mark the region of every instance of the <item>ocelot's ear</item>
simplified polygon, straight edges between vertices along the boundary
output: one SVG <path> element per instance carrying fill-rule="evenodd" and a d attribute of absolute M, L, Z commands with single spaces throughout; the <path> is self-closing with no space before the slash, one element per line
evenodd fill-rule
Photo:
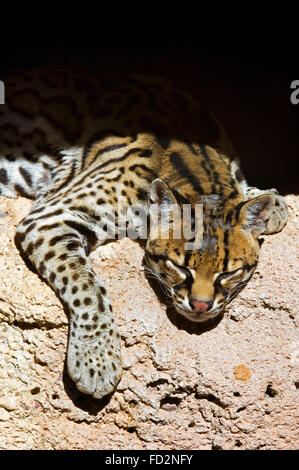
<path fill-rule="evenodd" d="M 173 205 L 177 203 L 176 199 L 172 191 L 168 185 L 161 179 L 157 178 L 151 183 L 150 198 L 150 202 L 158 206 L 161 210 L 166 209 Z"/>
<path fill-rule="evenodd" d="M 257 237 L 266 231 L 267 222 L 271 216 L 274 206 L 275 202 L 273 198 L 270 194 L 264 194 L 248 201 L 243 205 L 240 211 L 240 215 L 239 219 L 242 225 L 242 229 L 245 231 L 250 231 L 254 237 Z"/>
<path fill-rule="evenodd" d="M 175 196 L 170 188 L 162 179 L 156 179 L 151 183 L 150 198 L 151 235 L 152 238 L 157 238 L 159 233 L 168 233 L 169 229 L 173 226 L 173 221 L 177 219 L 177 215 L 178 205 Z"/>

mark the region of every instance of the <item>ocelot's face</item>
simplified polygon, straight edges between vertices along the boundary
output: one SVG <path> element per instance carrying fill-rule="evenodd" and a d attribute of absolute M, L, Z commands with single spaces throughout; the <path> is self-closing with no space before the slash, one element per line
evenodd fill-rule
<path fill-rule="evenodd" d="M 177 216 L 168 216 L 169 207 L 174 207 L 177 202 L 173 193 L 162 180 L 154 180 L 150 196 L 152 203 L 150 207 L 151 227 L 146 247 L 146 264 L 150 273 L 160 280 L 166 292 L 171 298 L 177 311 L 192 321 L 203 322 L 219 315 L 225 307 L 245 286 L 251 277 L 257 265 L 259 252 L 259 235 L 266 232 L 266 225 L 272 215 L 275 200 L 269 195 L 263 195 L 226 208 L 222 207 L 217 219 L 214 212 L 203 209 L 201 230 L 202 236 L 200 244 L 190 250 L 185 238 L 175 237 L 174 222 Z M 183 219 L 180 226 L 183 229 Z M 198 233 L 194 230 L 196 239 Z M 185 233 L 182 229 L 180 233 Z"/>
<path fill-rule="evenodd" d="M 251 277 L 257 264 L 259 249 L 258 240 L 236 228 L 230 232 L 228 247 L 224 245 L 222 238 L 213 250 L 185 250 L 185 243 L 181 241 L 174 241 L 157 239 L 148 241 L 146 253 L 146 264 L 150 273 L 159 279 L 166 292 L 171 298 L 175 309 L 190 320 L 196 322 L 204 322 L 219 315 L 230 301 L 244 288 Z"/>

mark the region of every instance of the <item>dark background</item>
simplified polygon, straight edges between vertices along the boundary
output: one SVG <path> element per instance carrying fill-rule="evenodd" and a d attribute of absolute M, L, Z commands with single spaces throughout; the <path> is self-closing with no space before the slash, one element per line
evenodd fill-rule
<path fill-rule="evenodd" d="M 277 187 L 282 194 L 298 193 L 299 119 L 299 103 L 296 107 L 290 101 L 290 83 L 299 78 L 297 40 L 291 33 L 287 35 L 278 29 L 257 36 L 253 28 L 249 34 L 243 36 L 237 33 L 228 39 L 225 34 L 197 34 L 179 30 L 169 33 L 155 31 L 131 34 L 115 34 L 112 23 L 110 32 L 99 30 L 92 34 L 76 28 L 76 33 L 61 33 L 54 27 L 46 32 L 41 31 L 32 33 L 13 34 L 1 41 L 1 74 L 14 67 L 29 69 L 40 66 L 61 66 L 78 71 L 138 72 L 151 75 L 162 75 L 172 80 L 176 84 L 199 98 L 201 102 L 217 116 L 224 126 L 241 160 L 244 173 L 249 183 L 262 189 Z"/>

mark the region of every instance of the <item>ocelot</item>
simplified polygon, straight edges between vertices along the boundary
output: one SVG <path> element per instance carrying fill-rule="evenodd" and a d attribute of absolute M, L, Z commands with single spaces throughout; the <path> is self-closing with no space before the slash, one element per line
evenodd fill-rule
<path fill-rule="evenodd" d="M 145 262 L 148 268 L 161 282 L 171 298 L 176 310 L 191 321 L 202 322 L 217 316 L 251 278 L 258 261 L 260 235 L 276 233 L 286 225 L 287 209 L 284 200 L 275 189 L 261 191 L 247 185 L 232 146 L 220 125 L 187 93 L 180 91 L 163 79 L 137 76 L 122 78 L 106 76 L 85 76 L 63 71 L 41 71 L 13 74 L 5 80 L 6 104 L 0 106 L 0 195 L 14 198 L 20 195 L 35 200 L 31 211 L 20 223 L 16 232 L 16 242 L 23 255 L 54 290 L 68 312 L 70 321 L 67 360 L 68 373 L 80 391 L 101 398 L 116 388 L 122 372 L 119 334 L 114 320 L 108 292 L 96 276 L 88 259 L 90 251 L 112 239 L 113 229 L 120 236 L 130 236 L 130 225 L 135 234 L 147 228 L 145 247 Z M 174 206 L 183 210 L 184 205 L 190 207 L 190 219 L 194 229 L 196 207 L 202 207 L 201 232 L 201 244 L 190 249 L 190 237 L 184 234 L 174 237 L 174 216 L 165 216 Z M 140 205 L 144 215 L 125 209 Z M 182 217 L 179 227 L 185 223 Z"/>

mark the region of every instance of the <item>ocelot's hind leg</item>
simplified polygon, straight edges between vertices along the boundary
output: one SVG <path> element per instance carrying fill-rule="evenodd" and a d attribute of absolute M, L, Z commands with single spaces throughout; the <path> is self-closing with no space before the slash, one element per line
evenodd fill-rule
<path fill-rule="evenodd" d="M 33 161 L 33 156 L 31 162 L 22 155 L 16 157 L 12 155 L 7 155 L 5 156 L 0 156 L 0 194 L 6 197 L 15 198 L 19 195 L 30 199 L 34 199 L 46 191 L 52 182 L 52 174 L 50 165 L 45 161 Z M 44 160 L 47 160 L 47 156 L 44 156 Z"/>
<path fill-rule="evenodd" d="M 247 200 L 257 197 L 264 194 L 270 194 L 273 198 L 275 203 L 273 209 L 272 213 L 267 223 L 266 230 L 263 234 L 272 234 L 280 232 L 283 229 L 287 222 L 288 216 L 287 205 L 285 200 L 283 196 L 279 195 L 278 191 L 274 188 L 267 190 L 260 190 L 254 187 L 247 187 L 245 191 Z"/>
<path fill-rule="evenodd" d="M 109 299 L 105 288 L 96 276 L 87 258 L 86 251 L 95 237 L 91 224 L 84 222 L 62 206 L 51 207 L 39 204 L 17 227 L 16 241 L 21 250 L 34 266 L 40 275 L 55 291 L 70 313 L 70 323 L 67 359 L 67 365 L 69 374 L 76 383 L 78 389 L 84 393 L 91 394 L 96 398 L 101 398 L 115 389 L 122 372 L 120 352 L 120 337 L 115 324 Z"/>

